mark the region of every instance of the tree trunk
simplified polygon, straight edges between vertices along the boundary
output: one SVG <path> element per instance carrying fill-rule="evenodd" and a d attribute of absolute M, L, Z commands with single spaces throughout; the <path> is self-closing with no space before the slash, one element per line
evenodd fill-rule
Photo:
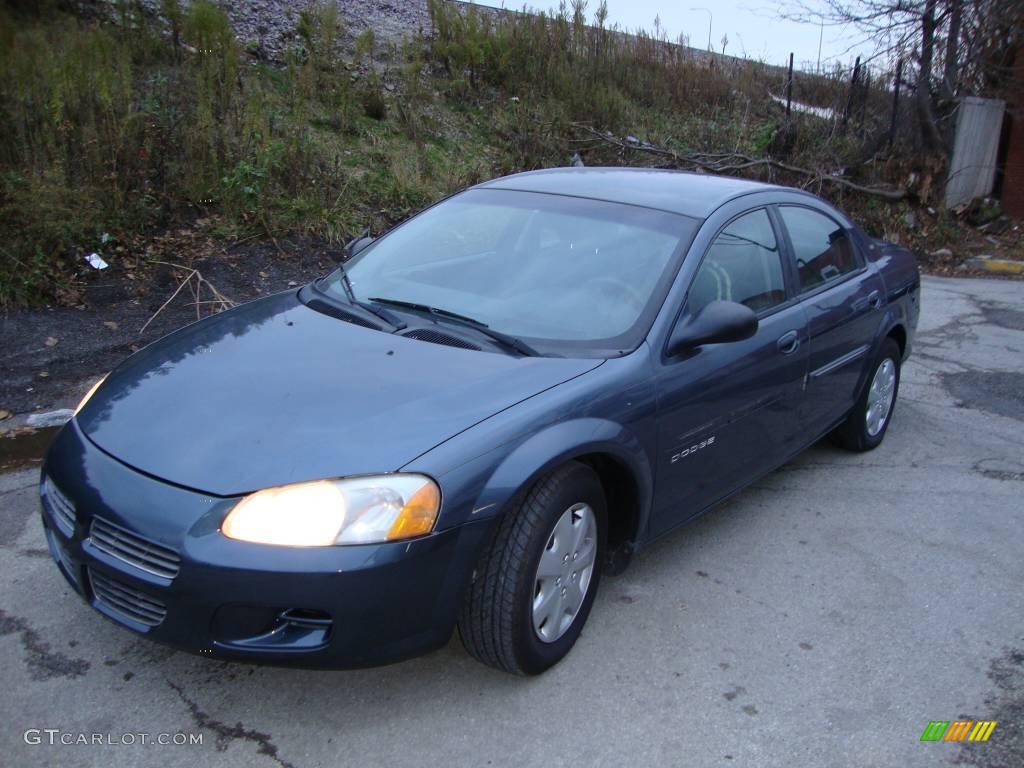
<path fill-rule="evenodd" d="M 935 150 L 944 149 L 945 143 L 937 126 L 932 101 L 930 87 L 934 55 L 935 31 L 935 13 L 937 0 L 926 0 L 922 14 L 921 33 L 920 68 L 916 93 L 917 110 L 921 126 L 922 140 L 927 148 Z"/>
<path fill-rule="evenodd" d="M 962 22 L 963 0 L 947 0 L 948 15 L 949 23 L 946 44 L 944 73 L 942 93 L 943 98 L 949 100 L 955 99 L 958 80 L 960 40 Z"/>

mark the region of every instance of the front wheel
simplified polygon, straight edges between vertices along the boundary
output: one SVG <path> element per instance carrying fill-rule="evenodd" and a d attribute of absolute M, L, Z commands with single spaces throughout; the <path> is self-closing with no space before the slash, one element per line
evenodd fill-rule
<path fill-rule="evenodd" d="M 882 345 L 873 363 L 869 380 L 862 394 L 848 415 L 846 421 L 832 433 L 832 438 L 840 446 L 853 451 L 866 451 L 874 449 L 882 442 L 890 421 L 898 392 L 900 379 L 900 350 L 898 344 L 890 337 Z"/>
<path fill-rule="evenodd" d="M 468 652 L 483 663 L 518 675 L 539 675 L 567 655 L 582 631 L 597 591 L 606 535 L 606 506 L 601 483 L 595 472 L 585 465 L 572 461 L 538 481 L 515 507 L 506 511 L 494 538 L 481 556 L 458 621 L 460 637 Z"/>

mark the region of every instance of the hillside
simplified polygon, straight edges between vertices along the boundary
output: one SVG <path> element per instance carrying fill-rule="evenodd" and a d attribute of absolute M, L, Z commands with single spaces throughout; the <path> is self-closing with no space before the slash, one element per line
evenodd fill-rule
<path fill-rule="evenodd" d="M 852 107 L 848 124 L 795 111 L 789 118 L 772 96 L 786 91 L 779 68 L 704 54 L 668 42 L 661 31 L 626 35 L 578 9 L 553 17 L 483 11 L 467 4 L 428 0 L 405 3 L 353 0 L 343 5 L 287 0 L 224 3 L 147 0 L 141 4 L 85 3 L 73 14 L 62 3 L 16 3 L 0 10 L 0 128 L 7 139 L 0 149 L 0 305 L 93 305 L 98 285 L 116 280 L 155 312 L 165 298 L 149 277 L 160 260 L 191 270 L 192 261 L 242 245 L 266 244 L 281 256 L 301 247 L 329 251 L 359 232 L 380 230 L 441 196 L 485 178 L 529 168 L 566 164 L 575 152 L 588 164 L 664 165 L 704 171 L 738 173 L 808 186 L 852 210 L 877 234 L 904 239 L 929 252 L 960 238 L 957 221 L 934 203 L 937 168 L 917 165 L 898 146 L 887 146 L 889 92 L 883 77 L 852 93 L 842 71 L 827 77 L 796 76 L 792 97 L 837 115 Z M 83 259 L 96 252 L 112 266 L 100 276 Z"/>

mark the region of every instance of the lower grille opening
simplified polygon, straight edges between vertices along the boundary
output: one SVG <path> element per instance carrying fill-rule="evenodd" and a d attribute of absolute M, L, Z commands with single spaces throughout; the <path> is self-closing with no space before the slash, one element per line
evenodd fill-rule
<path fill-rule="evenodd" d="M 162 602 L 121 582 L 90 569 L 89 579 L 96 602 L 113 613 L 137 623 L 150 627 L 157 627 L 166 617 L 166 607 Z"/>
<path fill-rule="evenodd" d="M 323 648 L 329 641 L 333 628 L 333 620 L 329 614 L 320 610 L 292 608 L 284 610 L 251 606 L 231 605 L 222 607 L 215 616 L 213 627 L 215 642 L 219 646 L 237 650 L 290 652 L 313 651 Z"/>
<path fill-rule="evenodd" d="M 329 630 L 333 623 L 329 615 L 322 611 L 302 609 L 289 609 L 279 614 L 278 621 L 300 628 Z"/>

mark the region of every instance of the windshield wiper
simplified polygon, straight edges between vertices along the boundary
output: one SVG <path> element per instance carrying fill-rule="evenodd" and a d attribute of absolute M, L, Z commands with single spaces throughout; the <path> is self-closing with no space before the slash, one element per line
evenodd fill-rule
<path fill-rule="evenodd" d="M 423 312 L 457 322 L 473 329 L 506 347 L 524 356 L 539 356 L 538 352 L 525 342 L 518 338 L 492 329 L 485 323 L 476 319 L 448 310 L 419 303 L 383 297 L 370 297 L 369 301 L 392 305 Z"/>
<path fill-rule="evenodd" d="M 370 303 L 353 298 L 352 303 L 365 310 L 384 320 L 394 327 L 395 331 L 399 331 L 407 327 L 406 323 L 393 313 L 381 308 L 377 307 Z"/>
<path fill-rule="evenodd" d="M 407 327 L 406 323 L 393 313 L 381 308 L 376 307 L 368 302 L 357 299 L 352 288 L 348 275 L 343 266 L 339 266 L 339 270 L 341 277 L 341 282 L 348 300 L 348 303 L 383 320 L 393 328 L 393 332 L 399 331 Z M 318 284 L 314 284 L 317 290 L 323 293 Z"/>

